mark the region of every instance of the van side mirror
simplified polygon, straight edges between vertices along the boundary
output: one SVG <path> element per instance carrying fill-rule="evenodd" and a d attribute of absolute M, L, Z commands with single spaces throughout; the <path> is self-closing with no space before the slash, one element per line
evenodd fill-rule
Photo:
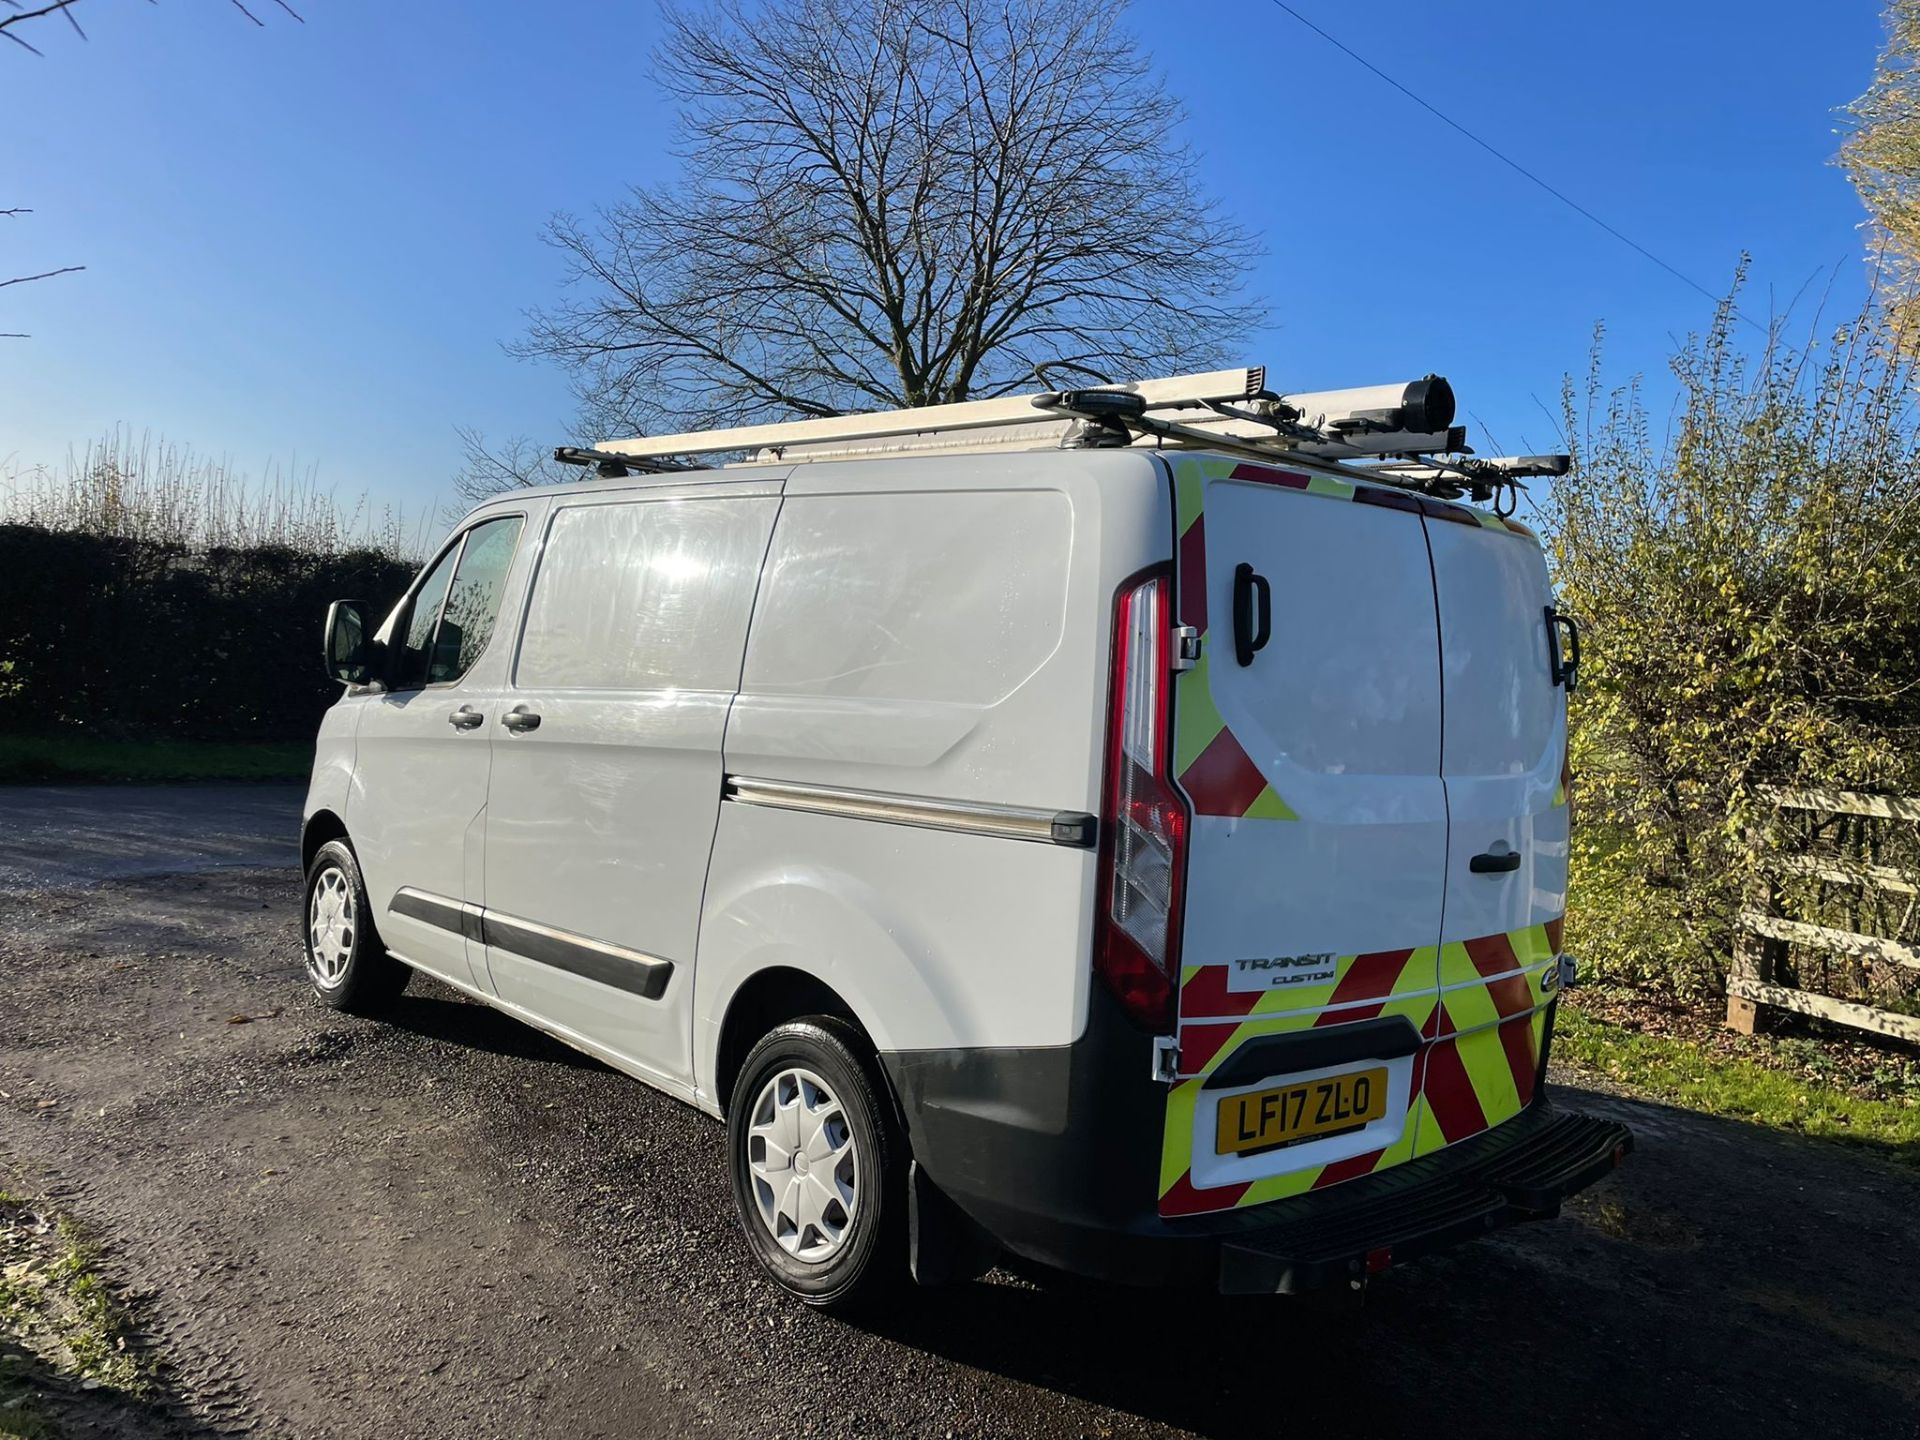
<path fill-rule="evenodd" d="M 330 604 L 326 623 L 325 658 L 328 676 L 337 682 L 351 686 L 367 684 L 373 677 L 372 655 L 374 643 L 369 636 L 364 601 L 340 600 Z"/>

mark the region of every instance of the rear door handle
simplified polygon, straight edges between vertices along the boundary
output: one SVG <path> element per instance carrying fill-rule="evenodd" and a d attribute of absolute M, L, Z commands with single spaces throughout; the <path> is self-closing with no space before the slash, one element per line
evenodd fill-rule
<path fill-rule="evenodd" d="M 540 715 L 524 705 L 519 705 L 501 716 L 501 724 L 511 732 L 521 733 L 537 729 L 542 721 Z"/>
<path fill-rule="evenodd" d="M 448 715 L 449 723 L 457 729 L 469 730 L 479 727 L 484 721 L 484 715 L 469 705 L 464 704 Z"/>
<path fill-rule="evenodd" d="M 1255 653 L 1269 643 L 1271 628 L 1271 595 L 1269 583 L 1250 563 L 1242 562 L 1236 566 L 1233 584 L 1233 614 L 1235 657 L 1241 667 L 1251 666 Z"/>
<path fill-rule="evenodd" d="M 1478 874 L 1492 874 L 1509 873 L 1517 870 L 1521 863 L 1521 856 L 1518 851 L 1496 852 L 1488 851 L 1473 856 L 1470 861 L 1470 872 Z"/>

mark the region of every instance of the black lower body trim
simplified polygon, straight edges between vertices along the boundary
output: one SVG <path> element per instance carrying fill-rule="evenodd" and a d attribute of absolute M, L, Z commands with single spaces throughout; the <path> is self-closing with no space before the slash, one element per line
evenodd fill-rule
<path fill-rule="evenodd" d="M 411 888 L 401 888 L 389 906 L 390 912 L 422 921 L 520 956 L 654 1001 L 664 994 L 674 968 L 673 962 L 605 942 L 509 916 Z"/>
<path fill-rule="evenodd" d="M 670 961 L 489 912 L 483 922 L 486 943 L 536 962 L 554 967 L 653 1000 L 662 996 L 674 967 Z"/>
<path fill-rule="evenodd" d="M 391 913 L 413 918 L 477 941 L 483 940 L 482 919 L 484 911 L 477 907 L 404 886 L 395 895 L 389 907 Z"/>

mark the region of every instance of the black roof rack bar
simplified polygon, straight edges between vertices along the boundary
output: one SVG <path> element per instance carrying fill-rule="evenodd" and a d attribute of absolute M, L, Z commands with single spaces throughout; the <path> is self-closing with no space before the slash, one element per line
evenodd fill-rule
<path fill-rule="evenodd" d="M 635 456 L 600 450 L 561 446 L 553 450 L 553 459 L 559 463 L 578 466 L 592 466 L 601 478 L 623 478 L 633 473 L 650 474 L 674 473 L 700 468 L 658 458 Z"/>

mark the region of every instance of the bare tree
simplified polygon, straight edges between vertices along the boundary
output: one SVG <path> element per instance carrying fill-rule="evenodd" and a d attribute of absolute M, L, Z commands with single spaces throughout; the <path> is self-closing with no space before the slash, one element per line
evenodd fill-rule
<path fill-rule="evenodd" d="M 483 433 L 473 427 L 459 427 L 456 431 L 462 448 L 462 463 L 451 482 L 456 501 L 447 518 L 456 519 L 470 507 L 506 490 L 581 478 L 580 470 L 554 462 L 550 447 L 540 445 L 524 436 L 511 436 L 497 446 L 489 445 Z"/>
<path fill-rule="evenodd" d="M 988 397 L 1035 384 L 1036 365 L 1128 378 L 1216 360 L 1262 313 L 1239 297 L 1254 246 L 1197 183 L 1197 159 L 1178 137 L 1182 111 L 1113 7 L 1058 0 L 718 0 L 710 10 L 666 10 L 667 37 L 655 61 L 660 83 L 679 101 L 681 174 L 673 184 L 635 190 L 588 222 L 557 215 L 548 236 L 568 259 L 568 296 L 535 314 L 514 353 L 558 361 L 573 372 L 586 426 L 646 431 Z"/>

